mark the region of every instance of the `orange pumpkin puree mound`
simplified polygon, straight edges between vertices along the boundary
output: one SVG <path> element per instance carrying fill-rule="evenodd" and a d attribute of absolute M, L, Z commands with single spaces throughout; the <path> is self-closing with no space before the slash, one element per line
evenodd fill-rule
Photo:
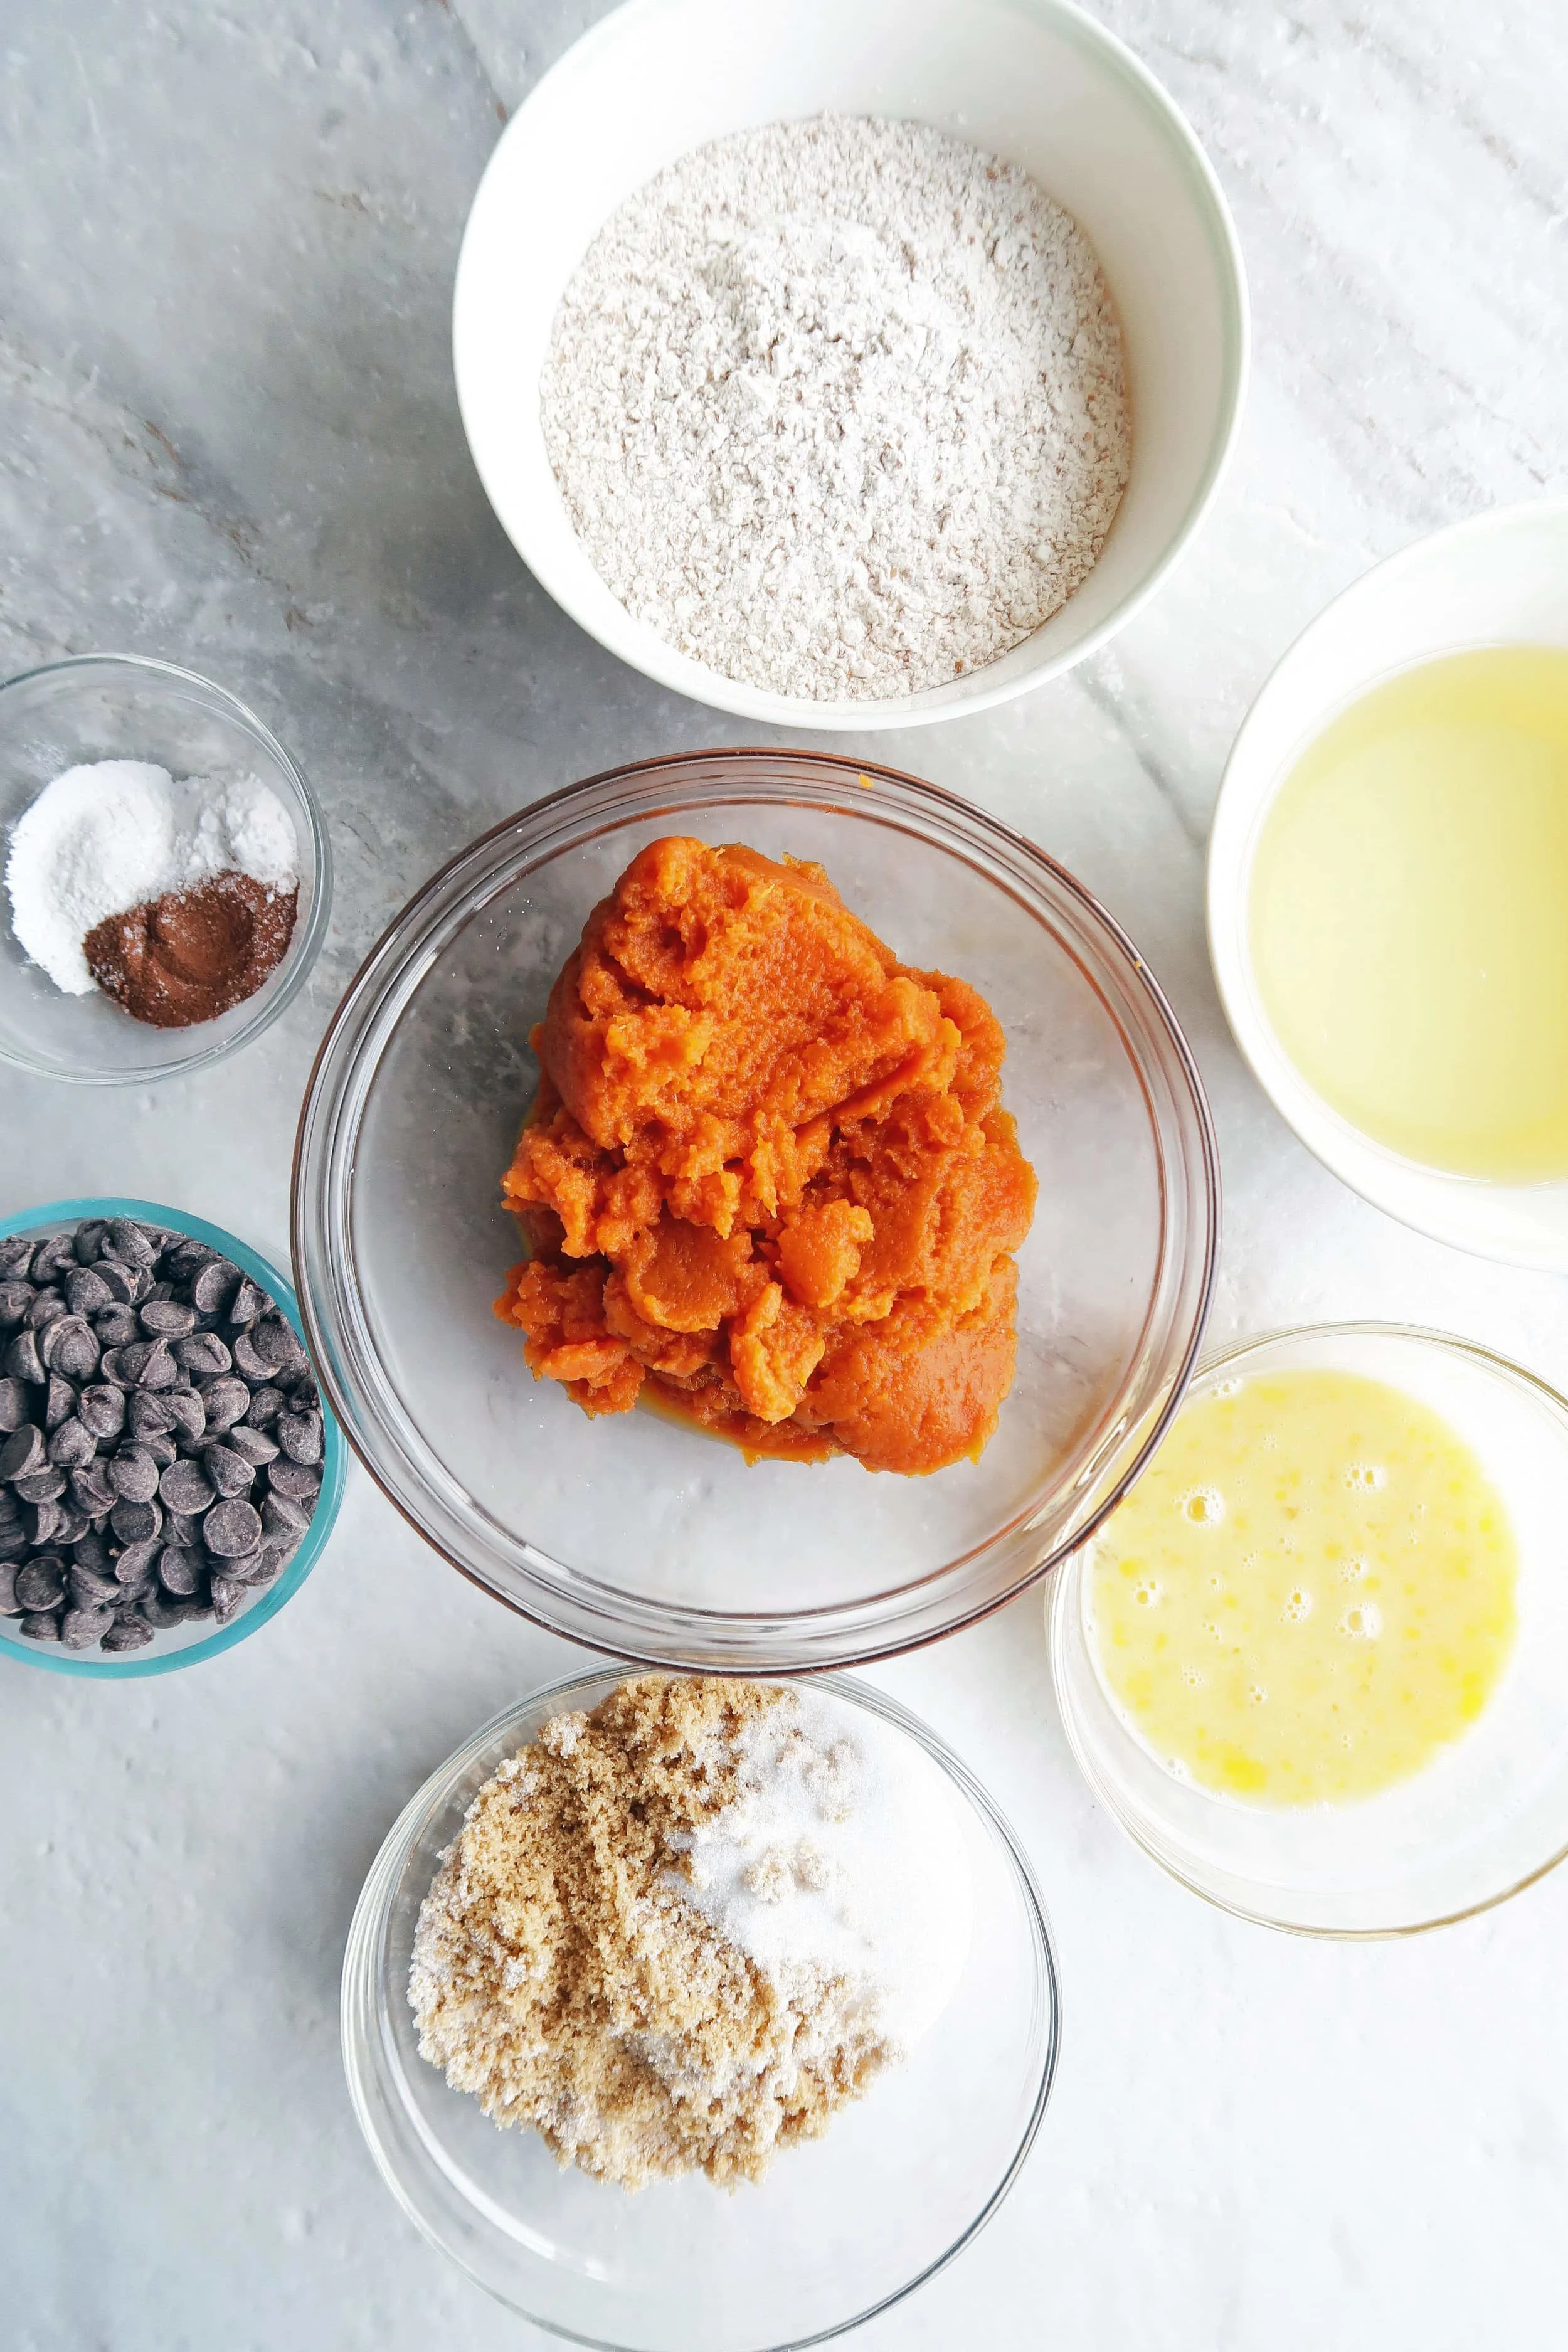
<path fill-rule="evenodd" d="M 673 836 L 645 847 L 590 917 L 531 1039 L 543 1075 L 502 1191 L 521 1221 L 531 1255 L 512 1271 L 496 1313 L 526 1333 L 525 1359 L 593 1414 L 626 1412 L 642 1396 L 763 1454 L 812 1461 L 847 1451 L 870 1469 L 922 1475 L 983 1450 L 1014 1375 L 1016 1252 L 1029 1228 L 1037 1187 L 998 1095 L 1005 1039 L 985 1002 L 960 979 L 907 969 L 845 906 L 820 866 Z"/>

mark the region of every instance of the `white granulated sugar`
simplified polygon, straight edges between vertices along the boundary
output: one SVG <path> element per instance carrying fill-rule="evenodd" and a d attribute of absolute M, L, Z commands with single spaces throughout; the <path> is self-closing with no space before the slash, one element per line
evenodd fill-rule
<path fill-rule="evenodd" d="M 541 386 L 542 429 L 569 516 L 597 572 L 622 604 L 672 646 L 736 681 L 811 699 L 888 698 L 945 683 L 994 660 L 1058 610 L 1095 564 L 1128 478 L 1131 443 L 1120 332 L 1106 281 L 1077 223 L 1021 170 L 921 124 L 827 117 L 744 132 L 690 152 L 622 205 L 590 247 L 561 299 Z"/>
<path fill-rule="evenodd" d="M 14 932 L 24 951 L 68 994 L 87 994 L 96 987 L 82 948 L 87 934 L 106 918 L 229 871 L 244 872 L 270 889 L 293 888 L 300 878 L 298 845 L 291 816 L 278 796 L 257 778 L 175 780 L 161 765 L 133 761 L 104 761 L 72 767 L 47 784 L 13 828 L 5 870 Z"/>
<path fill-rule="evenodd" d="M 855 2016 L 903 2053 L 932 2025 L 959 1983 L 971 1936 L 972 1891 L 963 1806 L 938 1766 L 909 1738 L 816 1690 L 792 1691 L 748 1732 L 740 1756 L 740 1796 L 695 1834 L 687 1851 L 691 1878 L 671 1875 L 669 1884 L 748 1955 L 803 2013 L 820 2004 L 822 1987 L 836 1983 L 826 2038 Z"/>

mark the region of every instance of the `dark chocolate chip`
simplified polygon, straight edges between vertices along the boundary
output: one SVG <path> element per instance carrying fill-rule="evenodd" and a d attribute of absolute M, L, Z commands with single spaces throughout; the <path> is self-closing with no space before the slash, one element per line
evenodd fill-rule
<path fill-rule="evenodd" d="M 37 1294 L 33 1285 L 24 1280 L 8 1280 L 0 1283 L 0 1327 L 10 1328 L 22 1324 Z"/>
<path fill-rule="evenodd" d="M 208 1550 L 220 1559 L 237 1558 L 255 1549 L 263 1533 L 263 1521 L 252 1506 L 244 1500 L 226 1498 L 216 1503 L 204 1519 L 203 1537 Z"/>
<path fill-rule="evenodd" d="M 100 1536 L 90 1533 L 79 1541 L 73 1549 L 73 1559 L 77 1564 L 100 1573 L 110 1574 L 113 1572 L 114 1563 L 108 1548 Z"/>
<path fill-rule="evenodd" d="M 124 1601 L 123 1587 L 113 1578 L 79 1565 L 72 1566 L 68 1578 L 68 1589 L 72 1604 L 79 1607 L 115 1607 Z"/>
<path fill-rule="evenodd" d="M 47 1507 L 55 1512 L 56 1517 L 50 1540 L 63 1546 L 73 1546 L 93 1530 L 91 1520 L 89 1515 L 71 1507 L 63 1500 Z"/>
<path fill-rule="evenodd" d="M 198 1439 L 205 1433 L 206 1420 L 205 1405 L 200 1393 L 193 1389 L 176 1389 L 166 1392 L 160 1401 L 171 1415 L 173 1423 L 185 1439 Z"/>
<path fill-rule="evenodd" d="M 192 1460 L 178 1460 L 163 1471 L 158 1484 L 160 1498 L 172 1510 L 193 1516 L 200 1515 L 212 1505 L 219 1490 L 201 1465 Z"/>
<path fill-rule="evenodd" d="M 20 1475 L 12 1481 L 14 1492 L 26 1504 L 39 1506 L 55 1504 L 67 1491 L 67 1478 L 64 1470 L 47 1465 L 34 1471 Z"/>
<path fill-rule="evenodd" d="M 130 1268 L 103 1258 L 96 1265 L 95 1271 L 109 1291 L 112 1300 L 120 1307 L 132 1307 L 142 1292 L 142 1283 Z"/>
<path fill-rule="evenodd" d="M 165 1507 L 164 1538 L 167 1543 L 177 1546 L 199 1545 L 201 1538 L 201 1516 L 197 1514 L 186 1514 Z"/>
<path fill-rule="evenodd" d="M 18 1629 L 22 1635 L 36 1641 L 55 1642 L 60 1640 L 61 1629 L 59 1616 L 45 1612 L 34 1612 L 22 1616 Z"/>
<path fill-rule="evenodd" d="M 202 1466 L 220 1496 L 227 1498 L 247 1494 L 255 1478 L 255 1469 L 240 1454 L 219 1441 L 204 1445 L 201 1456 Z"/>
<path fill-rule="evenodd" d="M 101 1646 L 106 1653 L 118 1654 L 132 1652 L 146 1645 L 153 1637 L 153 1629 L 142 1617 L 133 1616 L 116 1618 L 102 1637 Z"/>
<path fill-rule="evenodd" d="M 174 1349 L 176 1361 L 199 1379 L 208 1379 L 230 1370 L 233 1360 L 229 1348 L 213 1332 L 193 1332 L 175 1340 Z"/>
<path fill-rule="evenodd" d="M 74 1231 L 48 1236 L 36 1248 L 30 1275 L 37 1283 L 58 1283 L 78 1262 L 75 1254 Z"/>
<path fill-rule="evenodd" d="M 66 1469 L 79 1468 L 93 1460 L 96 1454 L 96 1440 L 85 1423 L 74 1413 L 59 1423 L 50 1436 L 47 1448 L 48 1459 L 56 1466 Z"/>
<path fill-rule="evenodd" d="M 16 1578 L 16 1598 L 23 1610 L 46 1610 L 58 1606 L 67 1591 L 67 1570 L 63 1559 L 52 1554 L 47 1554 L 33 1559 L 19 1569 Z"/>
<path fill-rule="evenodd" d="M 243 1279 L 240 1270 L 226 1260 L 220 1257 L 210 1259 L 197 1269 L 190 1284 L 191 1303 L 203 1313 L 213 1312 L 225 1307 Z"/>
<path fill-rule="evenodd" d="M 178 1598 L 189 1598 L 197 1592 L 205 1571 L 205 1558 L 203 1552 L 195 1549 L 166 1547 L 160 1555 L 158 1565 L 159 1582 L 164 1591 Z"/>
<path fill-rule="evenodd" d="M 0 1377 L 0 1433 L 12 1433 L 28 1419 L 30 1408 L 26 1387 L 23 1381 L 12 1376 Z"/>
<path fill-rule="evenodd" d="M 122 1390 L 129 1390 L 134 1386 L 133 1377 L 124 1369 L 123 1360 L 127 1350 L 120 1346 L 111 1346 L 105 1350 L 100 1362 L 100 1370 L 102 1381 Z"/>
<path fill-rule="evenodd" d="M 268 1466 L 268 1481 L 272 1492 L 289 1498 L 304 1507 L 312 1502 L 321 1487 L 320 1471 L 313 1466 L 280 1459 Z"/>
<path fill-rule="evenodd" d="M 15 1521 L 0 1524 L 0 1559 L 7 1560 L 17 1559 L 29 1550 L 31 1543 L 30 1531 L 19 1516 Z"/>
<path fill-rule="evenodd" d="M 127 1400 L 126 1415 L 132 1433 L 139 1440 L 171 1432 L 177 1423 L 171 1392 L 156 1393 L 139 1390 Z"/>
<path fill-rule="evenodd" d="M 255 1332 L 262 1327 L 258 1324 L 236 1333 L 233 1343 L 233 1359 L 236 1370 L 253 1385 L 266 1384 L 275 1380 L 279 1368 L 271 1360 L 261 1356 L 256 1345 Z"/>
<path fill-rule="evenodd" d="M 249 1401 L 249 1392 L 243 1380 L 226 1376 L 213 1381 L 202 1390 L 206 1431 L 215 1435 L 221 1434 L 245 1413 Z"/>
<path fill-rule="evenodd" d="M 276 1386 L 268 1385 L 256 1390 L 244 1417 L 247 1424 L 258 1429 L 264 1428 L 275 1423 L 279 1413 L 288 1407 L 289 1402 L 283 1391 Z"/>
<path fill-rule="evenodd" d="M 35 1548 L 43 1548 L 56 1540 L 65 1541 L 65 1532 L 71 1521 L 71 1514 L 57 1502 L 50 1500 L 25 1506 L 23 1523 Z"/>
<path fill-rule="evenodd" d="M 39 1339 L 39 1354 L 46 1367 L 79 1382 L 89 1381 L 97 1369 L 101 1350 L 100 1341 L 84 1318 L 66 1313 L 45 1328 Z"/>
<path fill-rule="evenodd" d="M 95 1333 L 103 1348 L 119 1348 L 132 1341 L 139 1336 L 140 1328 L 134 1309 L 127 1306 L 118 1306 L 104 1310 L 94 1318 Z"/>
<path fill-rule="evenodd" d="M 155 1592 L 142 1600 L 138 1606 L 138 1613 L 150 1629 L 155 1632 L 172 1630 L 185 1621 L 184 1611 L 180 1604 Z"/>
<path fill-rule="evenodd" d="M 114 1560 L 113 1572 L 117 1580 L 125 1585 L 133 1585 L 142 1580 L 153 1567 L 162 1547 L 161 1533 L 124 1546 Z"/>
<path fill-rule="evenodd" d="M 171 1431 L 151 1434 L 138 1441 L 162 1470 L 176 1459 L 178 1452 L 178 1441 Z"/>
<path fill-rule="evenodd" d="M 247 1463 L 256 1467 L 277 1459 L 279 1450 L 278 1444 L 262 1432 L 242 1423 L 232 1425 L 226 1435 L 226 1444 Z"/>
<path fill-rule="evenodd" d="M 94 1317 L 114 1304 L 112 1292 L 101 1275 L 87 1265 L 82 1265 L 66 1277 L 65 1293 L 71 1314 L 83 1317 Z"/>
<path fill-rule="evenodd" d="M 46 1458 L 45 1436 L 37 1426 L 29 1423 L 22 1425 L 10 1434 L 0 1450 L 0 1480 L 11 1480 L 42 1467 Z"/>
<path fill-rule="evenodd" d="M 43 1354 L 42 1335 L 52 1322 L 65 1318 L 68 1312 L 64 1297 L 58 1289 L 52 1286 L 38 1292 L 29 1307 L 25 1320 L 26 1326 L 40 1334 L 40 1354 Z"/>
<path fill-rule="evenodd" d="M 237 1329 L 248 1325 L 271 1307 L 273 1301 L 256 1284 L 247 1277 L 242 1280 L 228 1308 L 228 1322 Z"/>
<path fill-rule="evenodd" d="M 73 1507 L 93 1519 L 108 1516 L 117 1497 L 108 1480 L 106 1465 L 95 1460 L 82 1467 L 70 1469 L 68 1478 L 68 1486 Z"/>
<path fill-rule="evenodd" d="M 101 1255 L 129 1266 L 144 1266 L 150 1270 L 157 1255 L 157 1244 L 142 1227 L 130 1220 L 114 1219 L 110 1222 L 100 1245 Z"/>
<path fill-rule="evenodd" d="M 50 1372 L 47 1385 L 44 1422 L 46 1429 L 51 1432 L 74 1412 L 77 1402 L 76 1391 L 68 1381 L 59 1373 Z"/>
<path fill-rule="evenodd" d="M 297 1541 L 309 1526 L 309 1513 L 302 1504 L 283 1494 L 269 1492 L 264 1499 L 261 1509 L 261 1528 L 268 1537 Z"/>
<path fill-rule="evenodd" d="M 90 1265 L 99 1255 L 101 1244 L 108 1232 L 108 1220 L 88 1218 L 78 1226 L 73 1236 L 73 1254 L 80 1265 Z"/>
<path fill-rule="evenodd" d="M 163 1527 L 163 1513 L 154 1501 L 125 1498 L 117 1502 L 110 1515 L 110 1523 L 115 1536 L 125 1545 L 136 1544 L 156 1536 Z"/>
<path fill-rule="evenodd" d="M 105 1608 L 79 1606 L 68 1610 L 61 1623 L 61 1641 L 67 1649 L 84 1649 L 96 1645 L 113 1622 L 110 1611 Z"/>
<path fill-rule="evenodd" d="M 160 1483 L 160 1467 L 145 1446 L 133 1444 L 122 1447 L 105 1465 L 109 1483 L 113 1487 L 116 1496 L 133 1503 L 150 1503 L 158 1493 Z M 123 1539 L 132 1539 L 128 1534 Z"/>
<path fill-rule="evenodd" d="M 12 1616 L 23 1613 L 23 1605 L 16 1599 L 15 1587 L 21 1568 L 19 1562 L 0 1560 L 0 1615 Z"/>
<path fill-rule="evenodd" d="M 45 1369 L 39 1357 L 37 1336 L 31 1328 L 23 1328 L 10 1342 L 4 1359 L 4 1370 L 7 1374 L 35 1385 L 42 1385 L 46 1378 Z"/>
<path fill-rule="evenodd" d="M 83 1389 L 77 1409 L 80 1419 L 99 1442 L 107 1442 L 117 1436 L 124 1426 L 127 1414 L 127 1400 L 123 1391 L 110 1385 L 96 1384 Z"/>
<path fill-rule="evenodd" d="M 0 1280 L 26 1279 L 37 1245 L 34 1239 L 17 1235 L 0 1238 Z"/>
<path fill-rule="evenodd" d="M 192 1307 L 173 1298 L 161 1298 L 153 1295 L 139 1307 L 139 1316 L 142 1329 L 152 1336 L 175 1340 L 194 1333 L 196 1322 L 196 1313 Z"/>
<path fill-rule="evenodd" d="M 245 1581 L 222 1573 L 215 1573 L 211 1580 L 210 1590 L 215 1622 L 220 1626 L 227 1623 L 237 1612 L 244 1601 L 247 1588 Z"/>
<path fill-rule="evenodd" d="M 276 1427 L 276 1433 L 283 1450 L 292 1461 L 303 1465 L 312 1465 L 321 1462 L 323 1447 L 322 1422 L 319 1412 L 300 1413 L 288 1412 L 279 1415 Z"/>

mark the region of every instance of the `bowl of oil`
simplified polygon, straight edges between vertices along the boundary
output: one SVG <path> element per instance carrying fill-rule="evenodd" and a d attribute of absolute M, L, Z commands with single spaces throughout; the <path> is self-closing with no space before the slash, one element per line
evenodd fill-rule
<path fill-rule="evenodd" d="M 1056 1579 L 1049 1606 L 1055 1685 L 1070 1743 L 1090 1785 L 1137 1843 L 1189 1887 L 1242 1916 L 1302 1932 L 1342 1937 L 1405 1934 L 1482 1910 L 1541 1875 L 1568 1851 L 1568 1545 L 1558 1500 L 1568 1468 L 1568 1404 L 1525 1370 L 1467 1341 L 1401 1326 L 1323 1326 L 1247 1341 L 1201 1370 L 1158 1456 L 1128 1498 Z"/>
<path fill-rule="evenodd" d="M 1265 685 L 1234 745 L 1216 811 L 1209 860 L 1209 939 L 1219 990 L 1237 1038 L 1259 1081 L 1303 1141 L 1345 1182 L 1415 1228 L 1487 1256 L 1560 1271 L 1568 1269 L 1568 501 L 1504 509 L 1423 541 L 1362 578 L 1310 626 Z"/>

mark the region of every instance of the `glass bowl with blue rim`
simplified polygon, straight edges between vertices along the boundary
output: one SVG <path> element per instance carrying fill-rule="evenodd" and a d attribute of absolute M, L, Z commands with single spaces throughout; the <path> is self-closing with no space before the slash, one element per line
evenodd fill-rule
<path fill-rule="evenodd" d="M 321 1485 L 309 1528 L 291 1559 L 273 1582 L 259 1589 L 222 1628 L 197 1620 L 159 1633 L 152 1646 L 126 1654 L 68 1652 L 23 1637 L 14 1617 L 0 1616 L 0 1654 L 49 1672 L 80 1677 L 127 1679 L 159 1675 L 195 1665 L 235 1647 L 279 1613 L 303 1584 L 328 1539 L 341 1505 L 347 1453 L 337 1425 L 324 1405 Z M 222 1227 L 159 1203 L 126 1198 L 82 1198 L 56 1202 L 0 1220 L 0 1241 L 21 1235 L 42 1240 L 90 1219 L 124 1218 L 169 1231 L 205 1244 L 236 1265 L 268 1295 L 304 1342 L 299 1307 L 291 1283 L 267 1258 Z"/>

